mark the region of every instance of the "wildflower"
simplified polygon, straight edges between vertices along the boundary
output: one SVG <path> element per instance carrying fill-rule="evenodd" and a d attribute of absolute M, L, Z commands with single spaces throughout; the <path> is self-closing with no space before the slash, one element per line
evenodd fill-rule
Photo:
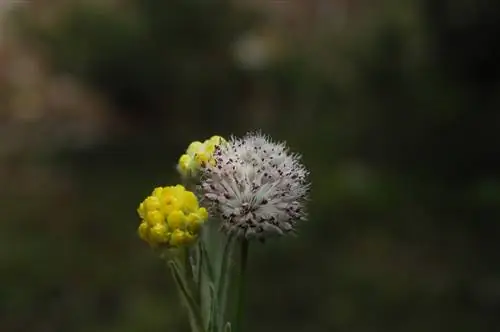
<path fill-rule="evenodd" d="M 187 177 L 193 176 L 197 175 L 200 168 L 203 164 L 209 163 L 213 163 L 213 154 L 215 150 L 216 146 L 223 144 L 225 141 L 225 139 L 219 136 L 212 136 L 211 138 L 204 141 L 203 143 L 199 141 L 195 141 L 191 143 L 185 153 L 179 159 L 177 167 L 182 176 Z"/>
<path fill-rule="evenodd" d="M 267 237 L 273 235 L 281 235 L 294 230 L 297 221 L 306 219 L 304 204 L 308 194 L 310 185 L 307 179 L 308 171 L 300 162 L 300 156 L 296 154 L 291 154 L 284 143 L 276 143 L 260 133 L 250 133 L 241 139 L 233 137 L 227 144 L 217 146 L 214 155 L 215 162 L 204 165 L 201 185 L 206 199 L 211 202 L 214 210 L 222 219 L 221 230 L 229 234 L 234 234 L 238 237 L 247 239 L 256 238 L 263 240 Z"/>
<path fill-rule="evenodd" d="M 176 186 L 160 187 L 156 188 L 139 206 L 138 213 L 142 220 L 139 226 L 138 231 L 140 237 L 154 247 L 176 247 L 193 243 L 197 238 L 199 233 L 200 227 L 207 218 L 208 214 L 206 209 L 199 206 L 198 201 L 194 193 L 187 191 L 181 184 Z"/>

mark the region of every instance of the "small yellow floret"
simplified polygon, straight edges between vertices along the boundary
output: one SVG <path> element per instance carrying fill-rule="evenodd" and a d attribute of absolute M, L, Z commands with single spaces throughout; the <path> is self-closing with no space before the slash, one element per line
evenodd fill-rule
<path fill-rule="evenodd" d="M 158 187 L 154 189 L 152 193 L 152 196 L 159 198 L 161 198 L 161 196 L 164 190 L 164 188 L 160 187 Z"/>
<path fill-rule="evenodd" d="M 207 163 L 212 157 L 212 153 L 205 151 L 203 151 L 195 154 L 194 159 L 196 163 L 196 165 L 200 165 L 200 167 L 203 163 Z"/>
<path fill-rule="evenodd" d="M 199 209 L 198 210 L 197 214 L 199 217 L 199 219 L 204 220 L 208 219 L 208 212 L 205 207 L 204 209 L 203 207 Z"/>
<path fill-rule="evenodd" d="M 158 224 L 162 224 L 164 221 L 164 216 L 161 212 L 157 210 L 152 210 L 154 211 L 149 211 L 147 212 L 147 216 L 145 219 L 147 223 L 151 226 L 154 226 Z"/>
<path fill-rule="evenodd" d="M 145 212 L 144 212 L 145 210 L 144 203 L 140 203 L 139 207 L 138 207 L 137 211 L 140 217 L 143 218 L 145 217 Z"/>
<path fill-rule="evenodd" d="M 159 200 L 158 197 L 154 196 L 149 196 L 144 202 L 144 207 L 146 211 L 151 211 L 159 209 L 161 205 Z"/>
<path fill-rule="evenodd" d="M 226 143 L 226 141 L 223 137 L 215 135 L 213 136 L 208 140 L 211 142 L 217 145 L 220 144 Z"/>
<path fill-rule="evenodd" d="M 203 143 L 198 141 L 193 141 L 188 147 L 186 151 L 187 154 L 189 155 L 193 155 L 198 151 L 202 150 L 203 148 Z"/>
<path fill-rule="evenodd" d="M 161 187 L 155 188 L 151 195 L 146 198 L 143 202 L 139 204 L 137 211 L 142 220 L 138 230 L 139 237 L 154 247 L 158 247 L 163 246 L 168 248 L 192 244 L 197 239 L 201 226 L 208 217 L 208 214 L 205 208 L 200 208 L 196 197 L 193 192 L 188 191 L 181 185 L 175 186 Z"/>
<path fill-rule="evenodd" d="M 193 236 L 188 232 L 186 232 L 181 230 L 177 230 L 172 233 L 172 235 L 170 239 L 170 245 L 174 246 L 178 246 L 187 245 L 191 244 L 194 240 Z"/>
<path fill-rule="evenodd" d="M 157 224 L 150 228 L 150 241 L 156 243 L 154 244 L 159 244 L 168 242 L 169 238 L 168 227 L 164 224 Z"/>
<path fill-rule="evenodd" d="M 176 210 L 177 211 L 173 211 L 167 218 L 167 220 L 168 226 L 172 229 L 182 229 L 184 228 L 186 219 L 184 214 L 182 211 Z"/>
<path fill-rule="evenodd" d="M 139 237 L 145 241 L 148 241 L 149 233 L 149 226 L 146 222 L 142 222 L 139 227 L 138 230 Z"/>

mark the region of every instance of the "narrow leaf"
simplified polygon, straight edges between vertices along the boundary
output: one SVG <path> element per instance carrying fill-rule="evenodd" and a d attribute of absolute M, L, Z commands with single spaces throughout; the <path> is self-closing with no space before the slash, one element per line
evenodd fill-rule
<path fill-rule="evenodd" d="M 193 257 L 191 257 L 191 261 L 193 274 L 193 279 L 195 283 L 199 284 L 199 278 L 198 280 L 199 275 L 199 271 L 201 268 L 201 261 L 200 252 L 198 249 L 198 248 L 201 244 L 199 243 L 201 242 L 200 240 L 197 244 L 196 251 L 195 249 Z"/>
<path fill-rule="evenodd" d="M 203 274 L 202 283 L 200 284 L 201 296 L 201 300 L 200 304 L 201 312 L 203 318 L 204 326 L 208 328 L 210 320 L 211 314 L 211 309 L 213 300 L 212 299 L 212 293 L 210 290 L 210 286 L 214 284 L 209 280 L 208 279 L 205 274 Z"/>
<path fill-rule="evenodd" d="M 173 261 L 169 261 L 168 264 L 170 266 L 173 277 L 177 285 L 180 292 L 181 296 L 185 303 L 187 307 L 189 314 L 190 320 L 193 326 L 197 332 L 204 332 L 205 330 L 203 325 L 203 321 L 200 313 L 200 309 L 198 305 L 192 296 L 190 292 L 186 282 L 182 275 L 181 271 L 177 263 Z"/>
<path fill-rule="evenodd" d="M 192 268 L 190 257 L 191 259 L 190 250 L 187 246 L 184 250 L 184 262 L 185 276 L 187 280 L 192 280 L 193 278 L 193 266 Z"/>
<path fill-rule="evenodd" d="M 223 253 L 222 261 L 220 266 L 220 270 L 217 287 L 218 308 L 219 312 L 218 323 L 221 327 L 222 326 L 224 318 L 226 306 L 227 294 L 227 284 L 229 279 L 230 269 L 230 263 L 232 252 L 232 242 L 233 239 L 230 235 L 226 240 Z"/>
<path fill-rule="evenodd" d="M 200 252 L 203 258 L 205 271 L 209 277 L 209 278 L 213 283 L 214 279 L 214 273 L 210 257 L 206 247 L 204 243 L 202 242 L 200 242 L 200 246 L 201 252 Z"/>
<path fill-rule="evenodd" d="M 217 315 L 217 300 L 215 291 L 215 287 L 213 283 L 209 283 L 209 289 L 211 302 L 210 305 L 209 315 L 208 328 L 208 332 L 218 332 Z"/>
<path fill-rule="evenodd" d="M 199 303 L 202 304 L 203 294 L 202 295 L 204 286 L 203 283 L 204 282 L 203 273 L 204 258 L 202 254 L 201 244 L 201 240 L 198 244 L 197 248 L 198 254 L 198 264 L 196 274 L 197 272 L 197 278 L 196 276 L 197 284 L 197 290 L 196 297 Z"/>

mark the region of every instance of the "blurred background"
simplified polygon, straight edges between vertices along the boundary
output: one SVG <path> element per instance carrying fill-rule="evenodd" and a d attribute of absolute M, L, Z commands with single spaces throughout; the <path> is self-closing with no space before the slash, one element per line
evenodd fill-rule
<path fill-rule="evenodd" d="M 299 236 L 252 247 L 251 253 L 246 331 L 330 332 L 500 331 L 500 2 L 458 0 L 168 0 L 0 0 L 0 331 L 80 332 L 187 331 L 186 319 L 167 269 L 136 235 L 138 203 L 156 186 L 178 183 L 175 162 L 190 141 L 260 129 L 300 152 L 311 171 L 313 181 L 309 221 L 301 226 Z"/>

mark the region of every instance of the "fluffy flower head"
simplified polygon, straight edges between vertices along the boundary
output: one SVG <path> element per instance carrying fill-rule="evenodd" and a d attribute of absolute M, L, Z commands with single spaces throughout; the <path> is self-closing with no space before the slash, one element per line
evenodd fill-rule
<path fill-rule="evenodd" d="M 241 238 L 257 238 L 262 240 L 273 235 L 280 235 L 293 231 L 297 222 L 306 217 L 304 206 L 309 191 L 308 172 L 305 167 L 301 164 L 299 155 L 290 153 L 284 143 L 276 143 L 260 133 L 250 133 L 240 139 L 234 137 L 226 144 L 217 146 L 214 153 L 214 163 L 208 163 L 203 166 L 202 187 L 206 199 L 211 202 L 215 213 L 219 215 L 222 221 L 221 229 L 228 234 L 233 234 Z"/>
<path fill-rule="evenodd" d="M 188 191 L 181 185 L 162 187 L 155 188 L 151 195 L 146 198 L 139 206 L 138 213 L 142 220 L 138 230 L 139 236 L 153 247 L 167 247 L 165 248 L 177 247 L 193 243 L 197 238 L 199 233 L 200 227 L 207 218 L 208 214 L 205 208 L 200 208 L 196 197 L 192 192 Z"/>
<path fill-rule="evenodd" d="M 178 162 L 177 169 L 183 177 L 188 177 L 197 175 L 199 170 L 201 166 L 207 163 L 214 163 L 213 156 L 216 146 L 220 145 L 226 142 L 225 139 L 219 136 L 213 136 L 203 142 L 197 141 L 192 142 L 188 147 L 185 154 L 180 157 Z"/>

